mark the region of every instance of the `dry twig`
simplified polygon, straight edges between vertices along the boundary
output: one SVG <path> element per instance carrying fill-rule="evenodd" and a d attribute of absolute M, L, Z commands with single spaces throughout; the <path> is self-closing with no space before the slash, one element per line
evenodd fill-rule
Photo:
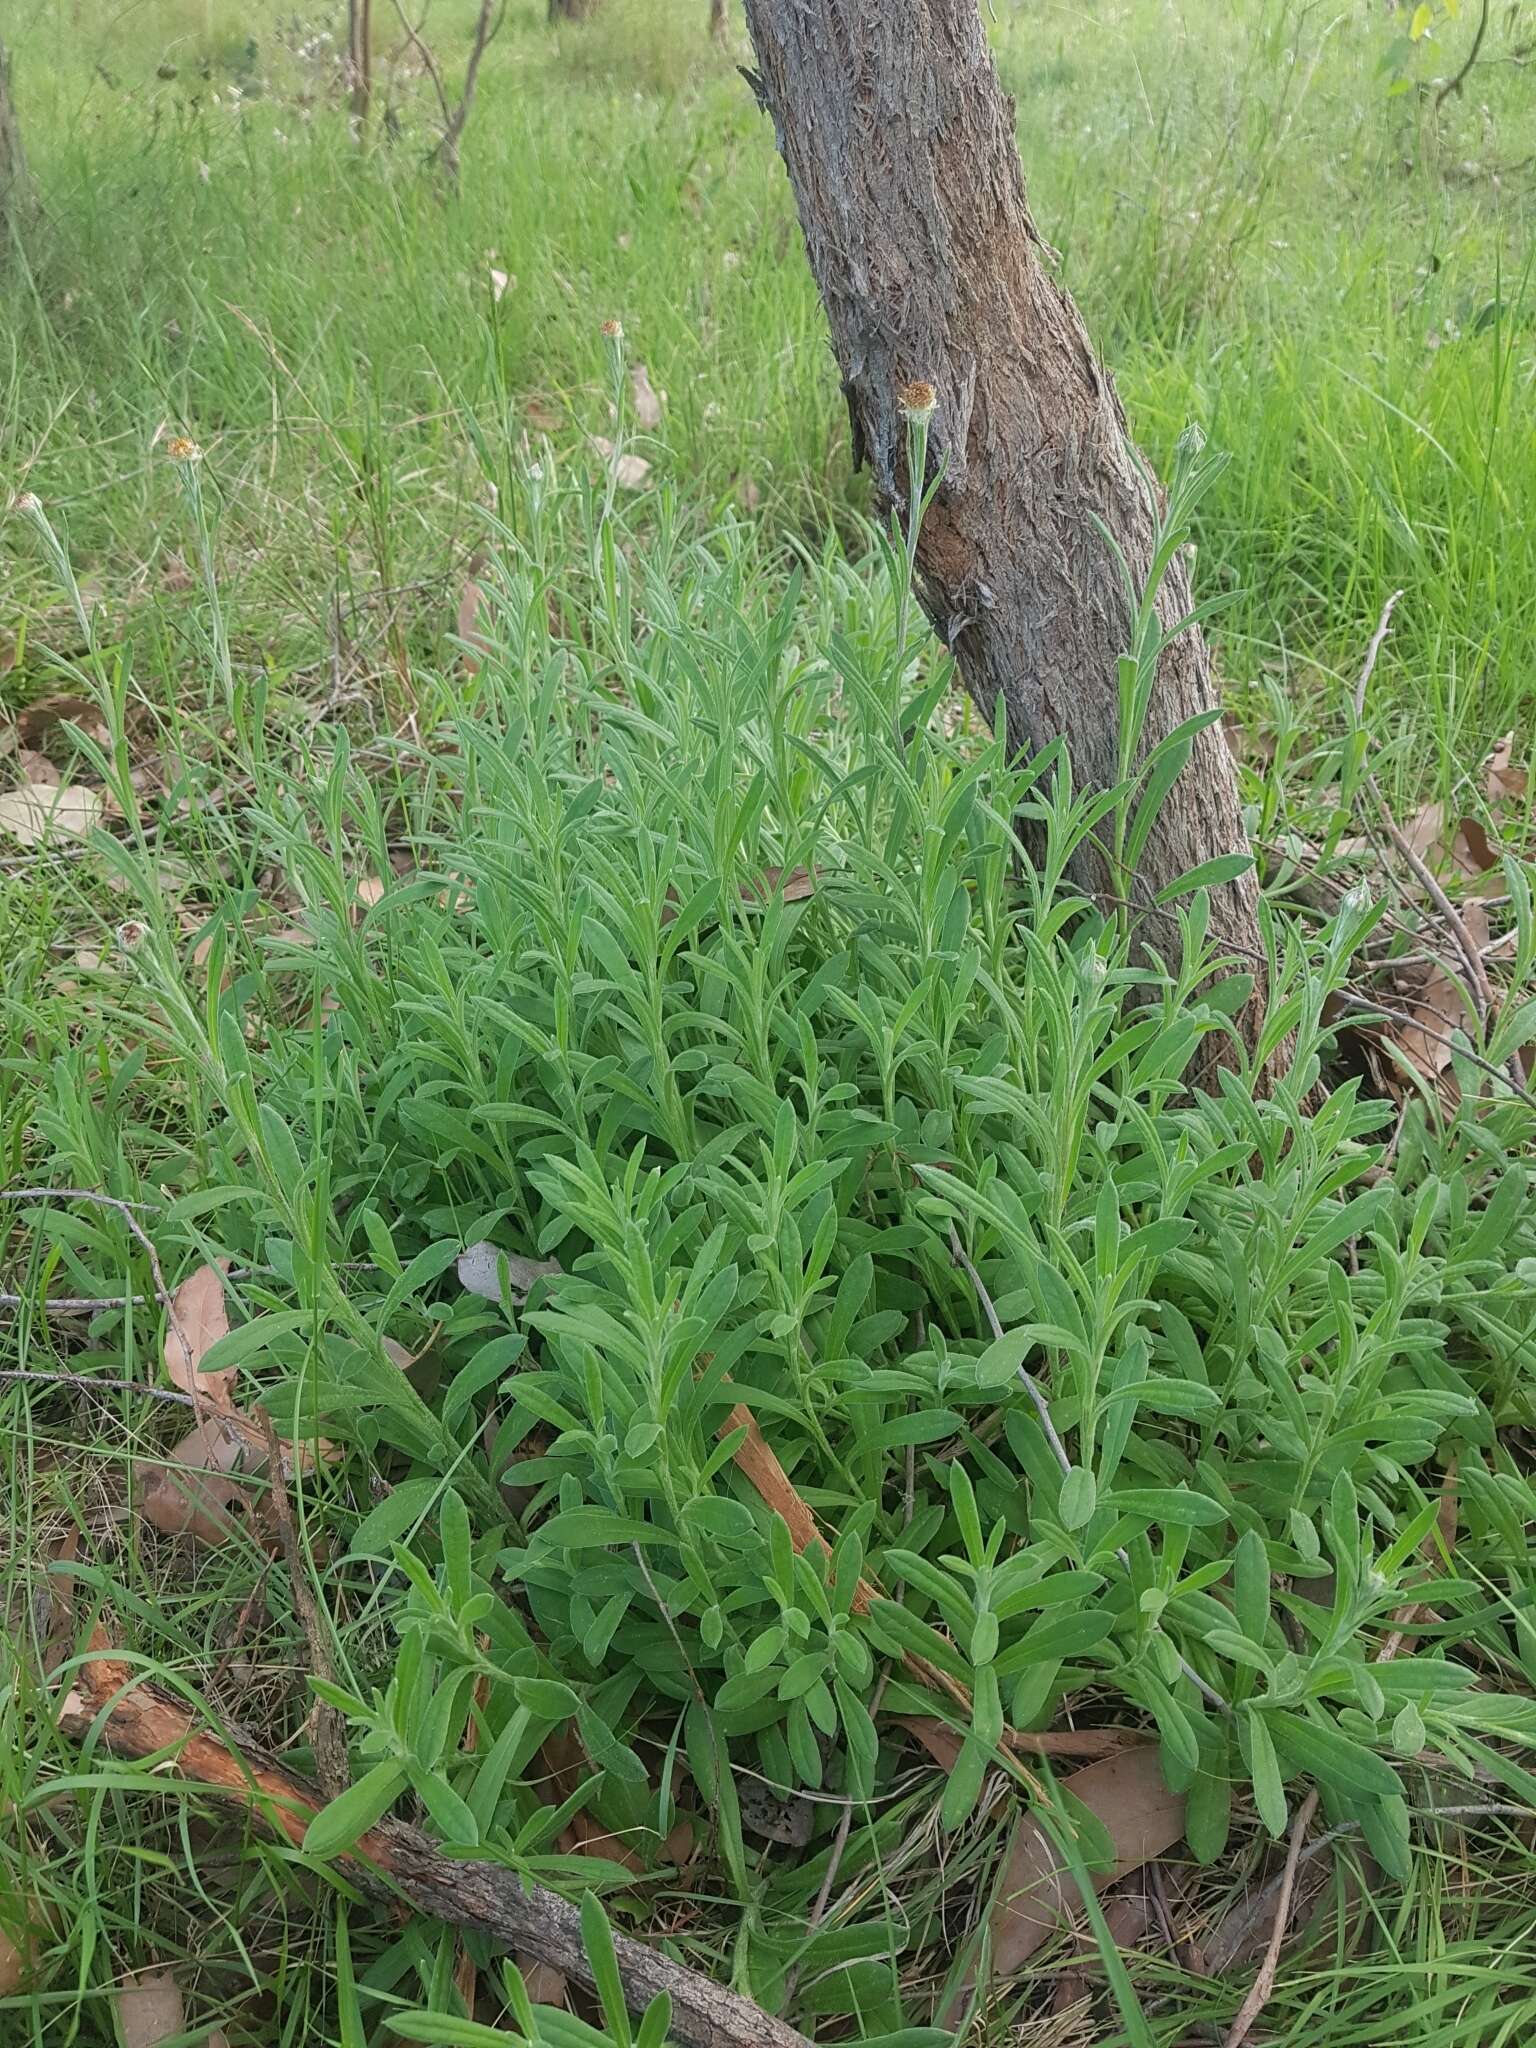
<path fill-rule="evenodd" d="M 0 1201 L 82 1201 L 113 1209 L 120 1215 L 147 1255 L 155 1287 L 155 1298 L 166 1306 L 169 1323 L 184 1356 L 189 1377 L 195 1377 L 195 1363 L 190 1345 L 175 1310 L 171 1293 L 166 1286 L 155 1246 L 133 1212 L 147 1205 L 110 1196 L 100 1191 L 71 1188 L 33 1188 L 0 1190 Z"/>
<path fill-rule="evenodd" d="M 1296 1874 L 1306 1833 L 1319 1803 L 1319 1792 L 1315 1788 L 1308 1793 L 1296 1814 L 1291 1830 L 1270 1939 L 1255 1979 L 1225 2039 L 1224 2048 L 1242 2048 L 1255 2022 L 1272 1996 L 1281 1951 L 1288 1924 Z"/>
<path fill-rule="evenodd" d="M 0 1370 L 0 1382 L 72 1387 L 85 1391 L 131 1393 L 197 1410 L 198 1403 L 191 1395 L 178 1389 L 166 1389 L 151 1384 L 69 1372 L 11 1368 Z"/>

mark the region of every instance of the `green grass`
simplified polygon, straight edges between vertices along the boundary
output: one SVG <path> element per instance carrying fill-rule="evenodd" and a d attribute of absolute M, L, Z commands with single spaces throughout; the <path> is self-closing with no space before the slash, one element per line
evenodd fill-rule
<path fill-rule="evenodd" d="M 402 78 L 397 141 L 358 151 L 304 31 L 163 4 L 65 34 L 62 4 L 17 34 L 17 82 L 44 207 L 3 304 L 5 478 L 37 492 L 68 561 L 23 514 L 1 524 L 11 706 L 63 688 L 91 699 L 75 766 L 112 796 L 109 834 L 0 862 L 0 1135 L 7 1185 L 99 1189 L 137 1203 L 171 1280 L 227 1256 L 243 1402 L 342 1452 L 298 1489 L 306 1563 L 328 1613 L 354 1766 L 444 1836 L 502 1855 L 832 2040 L 928 2025 L 973 1951 L 1014 1799 L 988 1723 L 1135 1722 L 1192 1804 L 1184 1883 L 1196 1939 L 1273 1872 L 1272 1835 L 1316 1782 L 1339 1857 L 1263 2025 L 1287 2044 L 1517 2042 L 1536 2022 L 1529 1800 L 1533 1789 L 1531 1105 L 1462 1059 L 1463 1108 L 1444 1121 L 1343 1074 L 1326 998 L 1379 957 L 1378 905 L 1317 908 L 1277 866 L 1275 1032 L 1298 1032 L 1298 1067 L 1274 1098 L 1186 1095 L 1188 1064 L 1243 991 L 1201 986 L 1197 902 L 1185 907 L 1189 965 L 1166 986 L 1060 880 L 1085 819 L 958 719 L 948 670 L 902 620 L 900 561 L 864 523 L 831 362 L 770 133 L 703 24 L 616 0 L 608 24 L 555 34 L 521 5 L 489 59 L 456 199 L 423 176 L 428 102 Z M 1529 731 L 1533 637 L 1529 110 L 1518 12 L 1441 116 L 1377 68 L 1394 31 L 1374 10 L 1238 7 L 1226 23 L 1137 0 L 1116 11 L 1021 10 L 997 24 L 1038 212 L 1159 461 L 1192 417 L 1230 458 L 1200 506 L 1200 565 L 1237 702 L 1284 750 L 1246 793 L 1265 837 L 1343 829 L 1344 701 L 1385 595 L 1407 589 L 1366 709 L 1393 793 L 1464 792 L 1494 735 Z M 30 1902 L 42 1960 L 0 2013 L 4 2041 L 112 2043 L 111 1987 L 125 1970 L 175 1966 L 193 2025 L 232 2045 L 452 2037 L 455 1939 L 342 1899 L 321 1858 L 278 1849 L 187 1786 L 62 1741 L 42 1681 L 46 1563 L 74 1529 L 72 1641 L 100 1609 L 146 1671 L 309 1763 L 307 1651 L 284 1571 L 251 1531 L 213 1547 L 156 1535 L 132 1506 L 132 1475 L 187 1419 L 144 1395 L 23 1381 L 1 1386 L 8 1511 L 0 1709 L 0 1893 Z M 143 1293 L 148 1263 L 114 1211 L 64 1200 L 8 1206 L 0 1367 L 164 1385 L 155 1305 L 46 1318 L 43 1296 Z M 1081 2038 L 1172 2044 L 1236 2011 L 1247 1976 L 1179 1974 L 1157 1946 L 1093 2001 Z M 742 1399 L 838 1543 L 830 1568 L 794 1560 L 717 1436 Z M 643 488 L 611 502 L 586 436 L 614 433 L 610 316 L 667 397 Z M 570 1726 L 597 1767 L 580 1798 L 647 1871 L 563 1852 L 537 1750 Z M 920 1646 L 977 1695 L 959 1767 L 930 1768 L 883 1716 L 935 1710 L 898 1661 Z M 561 1262 L 526 1305 L 462 1292 L 453 1256 L 478 1239 Z M 1072 1957 L 1059 1941 L 977 2022 L 980 2039 L 1040 2024 Z M 763 1779 L 809 1797 L 811 1842 L 786 1851 L 742 1827 L 739 1791 Z M 1432 1569 L 1432 1610 L 1391 1665 L 1372 1665 L 1395 1609 Z M 1509 864 L 1514 985 L 1528 984 L 1536 938 L 1524 868 Z M 454 637 L 470 555 L 488 557 L 475 658 Z M 1019 1365 L 1041 1379 L 1075 1474 L 1065 1483 Z M 1036 806 L 1048 857 L 1020 872 L 1010 821 Z M 854 1811 L 820 1928 L 806 1936 L 847 1798 Z M 479 1950 L 482 2021 L 518 2006 Z M 1460 1505 L 1452 1543 L 1431 1534 L 1450 1458 Z M 951 1226 L 1012 1335 L 994 1344 Z M 1531 1028 L 1513 1001 L 1488 1052 L 1501 1064 Z M 904 1601 L 852 1612 L 861 1569 Z M 662 1846 L 681 1815 L 699 1838 L 684 1868 Z M 201 463 L 170 460 L 160 426 L 196 437 Z M 815 886 L 793 902 L 761 878 L 800 868 Z M 432 20 L 446 60 L 469 13 Z"/>
<path fill-rule="evenodd" d="M 418 82 L 399 84 L 400 141 L 359 155 L 326 92 L 326 72 L 241 8 L 238 35 L 214 16 L 212 77 L 198 76 L 202 8 L 134 10 L 105 27 L 63 37 L 45 9 L 16 59 L 53 231 L 36 254 L 33 288 L 7 292 L 6 466 L 69 516 L 81 557 L 145 635 L 154 632 L 168 491 L 146 446 L 161 419 L 208 443 L 231 503 L 229 546 L 269 656 L 302 666 L 340 603 L 343 634 L 375 653 L 392 611 L 418 651 L 442 646 L 482 487 L 470 422 L 497 448 L 546 418 L 566 445 L 605 424 L 597 327 L 617 314 L 668 400 L 664 460 L 705 518 L 745 491 L 772 529 L 807 538 L 847 520 L 847 426 L 771 134 L 728 61 L 632 0 L 618 0 L 616 28 L 549 35 L 534 5 L 518 6 L 487 61 L 459 199 L 446 207 L 420 172 L 431 110 Z M 1377 71 L 1392 32 L 1376 11 L 1247 5 L 1212 39 L 1203 12 L 1138 0 L 1089 27 L 1069 8 L 1004 12 L 998 34 L 1037 211 L 1158 461 L 1193 416 L 1234 459 L 1202 522 L 1206 575 L 1234 593 L 1223 651 L 1234 684 L 1277 672 L 1298 688 L 1354 666 L 1387 591 L 1409 591 L 1379 681 L 1383 706 L 1411 701 L 1438 742 L 1404 779 L 1433 780 L 1519 718 L 1536 652 L 1530 392 L 1531 117 L 1519 12 L 1494 30 L 1472 90 L 1437 116 Z M 438 30 L 446 63 L 468 25 L 462 6 Z M 23 549 L 15 608 L 41 596 Z M 518 279 L 493 307 L 488 262 Z M 271 86 L 235 111 L 228 93 Z"/>

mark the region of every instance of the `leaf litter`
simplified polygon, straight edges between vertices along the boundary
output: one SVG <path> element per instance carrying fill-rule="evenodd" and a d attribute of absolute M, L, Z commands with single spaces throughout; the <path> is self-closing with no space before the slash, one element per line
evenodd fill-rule
<path fill-rule="evenodd" d="M 1508 849 L 1498 835 L 1501 809 L 1524 799 L 1530 786 L 1527 771 L 1513 762 L 1515 734 L 1505 733 L 1485 761 L 1480 780 L 1487 818 L 1433 801 L 1390 829 L 1399 846 L 1442 882 L 1439 906 L 1408 895 L 1420 920 L 1425 947 L 1406 962 L 1382 961 L 1394 984 L 1394 1014 L 1361 1030 L 1360 1037 L 1379 1046 L 1387 1057 L 1378 1069 L 1383 1087 L 1401 1103 L 1417 1084 L 1426 1085 L 1447 1112 L 1456 1109 L 1462 1092 L 1456 1069 L 1456 1033 L 1476 1037 L 1479 1013 L 1467 997 L 1468 950 L 1475 950 L 1481 974 L 1496 963 L 1505 947 L 1513 953 L 1513 935 L 1494 942 L 1484 899 L 1503 888 L 1503 858 Z M 1367 834 L 1340 841 L 1337 851 L 1344 856 L 1380 855 L 1392 839 Z M 1452 927 L 1443 911 L 1452 901 L 1449 891 L 1461 899 L 1451 907 Z M 1394 883 L 1400 893 L 1410 894 L 1401 876 Z"/>
<path fill-rule="evenodd" d="M 67 839 L 84 840 L 101 821 L 106 807 L 102 792 L 80 784 L 56 785 L 29 783 L 20 788 L 0 795 L 0 832 L 27 847 L 44 845 L 51 840 Z"/>
<path fill-rule="evenodd" d="M 164 1350 L 167 1373 L 176 1387 L 204 1407 L 193 1427 L 162 1457 L 139 1464 L 135 1492 L 139 1512 L 158 1532 L 210 1545 L 225 1543 L 242 1527 L 255 1528 L 269 1547 L 275 1533 L 267 1525 L 264 1503 L 247 1483 L 271 1466 L 267 1431 L 234 1403 L 237 1366 L 201 1372 L 201 1362 L 229 1330 L 224 1284 L 228 1261 L 203 1266 L 181 1284 L 172 1299 Z M 321 1436 L 312 1443 L 279 1442 L 280 1477 L 286 1480 L 341 1457 L 337 1446 Z M 414 1354 L 388 1335 L 380 1340 L 385 1355 L 403 1372 L 413 1366 L 435 1337 Z"/>
<path fill-rule="evenodd" d="M 620 452 L 612 440 L 600 435 L 589 436 L 591 447 L 604 459 L 618 484 L 625 489 L 638 489 L 645 485 L 653 465 L 646 459 L 632 453 Z"/>

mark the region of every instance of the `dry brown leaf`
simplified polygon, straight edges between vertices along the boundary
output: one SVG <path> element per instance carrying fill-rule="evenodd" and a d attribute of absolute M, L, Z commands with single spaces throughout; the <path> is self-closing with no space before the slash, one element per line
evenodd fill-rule
<path fill-rule="evenodd" d="M 1454 1090 L 1452 1032 L 1467 1021 L 1466 1010 L 1454 981 L 1445 970 L 1438 966 L 1432 967 L 1410 1014 L 1414 1021 L 1404 1024 L 1389 1022 L 1384 1028 L 1384 1036 L 1401 1050 L 1415 1069 L 1427 1079 L 1443 1086 L 1448 1080 Z"/>
<path fill-rule="evenodd" d="M 18 766 L 26 784 L 32 787 L 58 787 L 62 779 L 59 770 L 46 755 L 33 748 L 23 746 L 18 753 Z"/>
<path fill-rule="evenodd" d="M 34 1942 L 29 1930 L 19 1927 L 20 1941 L 13 1939 L 4 1921 L 0 1921 L 0 1998 L 9 1998 L 25 1987 L 30 1976 L 33 1959 Z"/>
<path fill-rule="evenodd" d="M 523 402 L 523 415 L 528 425 L 539 433 L 552 434 L 562 425 L 564 416 L 560 409 L 550 400 L 539 394 L 534 394 Z"/>
<path fill-rule="evenodd" d="M 477 1971 L 474 1958 L 468 1947 L 461 1941 L 459 1945 L 454 1970 L 455 1989 L 466 2014 L 474 2016 L 477 1993 Z"/>
<path fill-rule="evenodd" d="M 949 1724 L 935 1717 L 896 1715 L 891 1717 L 893 1723 L 907 1731 L 925 1748 L 936 1763 L 947 1773 L 956 1768 L 963 1745 L 962 1737 Z"/>
<path fill-rule="evenodd" d="M 476 579 L 481 563 L 477 556 L 472 560 L 459 605 L 456 623 L 456 636 L 466 646 L 461 658 L 461 669 L 468 674 L 476 674 L 489 644 L 477 629 L 484 596 L 482 588 Z"/>
<path fill-rule="evenodd" d="M 1516 733 L 1510 731 L 1500 739 L 1485 765 L 1483 790 L 1491 805 L 1505 798 L 1516 800 L 1523 799 L 1528 791 L 1528 771 L 1511 764 Z"/>
<path fill-rule="evenodd" d="M 110 734 L 97 706 L 90 698 L 74 693 L 53 693 L 34 700 L 14 715 L 18 739 L 25 746 L 42 748 L 58 727 L 66 723 L 77 725 L 88 737 L 105 744 Z"/>
<path fill-rule="evenodd" d="M 550 1805 L 563 1803 L 594 1775 L 592 1763 L 574 1729 L 569 1726 L 552 1731 L 538 1752 L 544 1773 L 544 1786 Z M 578 1810 L 556 1838 L 558 1853 L 601 1857 L 639 1875 L 647 1866 L 627 1842 L 609 1833 L 584 1810 Z"/>
<path fill-rule="evenodd" d="M 738 496 L 744 510 L 750 514 L 758 510 L 762 502 L 762 492 L 760 487 L 751 477 L 742 480 L 738 490 Z"/>
<path fill-rule="evenodd" d="M 182 555 L 177 550 L 170 550 L 164 556 L 160 576 L 161 589 L 168 594 L 178 594 L 193 588 L 195 580 Z"/>
<path fill-rule="evenodd" d="M 761 875 L 739 885 L 738 893 L 742 903 L 755 907 L 765 905 L 777 893 L 788 903 L 806 900 L 815 893 L 821 871 L 812 872 L 800 866 L 788 872 L 776 866 L 768 866 Z M 660 915 L 663 927 L 675 921 L 681 905 L 677 890 L 669 885 Z"/>
<path fill-rule="evenodd" d="M 589 437 L 591 445 L 607 462 L 616 481 L 625 489 L 637 489 L 643 486 L 651 471 L 652 464 L 643 458 L 633 454 L 619 452 L 612 441 L 603 436 L 594 435 Z"/>
<path fill-rule="evenodd" d="M 808 1847 L 814 1833 L 815 1813 L 813 1803 L 801 1793 L 780 1791 L 754 1776 L 740 1775 L 737 1781 L 737 1796 L 742 1826 L 749 1832 L 763 1839 L 798 1848 Z"/>
<path fill-rule="evenodd" d="M 8 1888 L 0 1896 L 0 1998 L 8 1998 L 31 1988 L 40 1949 L 49 1937 L 46 1911 L 37 1900 L 22 1898 L 20 1894 Z"/>
<path fill-rule="evenodd" d="M 1449 815 L 1443 803 L 1426 804 L 1399 828 L 1411 849 L 1433 869 L 1453 872 L 1475 883 L 1498 866 L 1503 850 L 1480 819 L 1459 814 Z M 1515 736 L 1512 731 L 1500 740 L 1483 766 L 1483 796 L 1494 810 L 1503 802 L 1524 799 L 1528 785 L 1527 772 L 1511 763 Z M 1337 850 L 1340 855 L 1368 855 L 1376 849 L 1370 836 L 1355 836 L 1340 841 Z"/>
<path fill-rule="evenodd" d="M 1452 1108 L 1459 1099 L 1451 1035 L 1459 1029 L 1466 1029 L 1472 1020 L 1459 989 L 1448 968 L 1436 963 L 1428 967 L 1407 1006 L 1412 1022 L 1398 1023 L 1390 1020 L 1381 1027 L 1381 1036 L 1389 1046 L 1395 1046 L 1416 1070 L 1437 1087 L 1445 1104 Z M 1479 902 L 1464 904 L 1460 918 L 1470 944 L 1481 949 L 1489 943 L 1488 913 Z"/>
<path fill-rule="evenodd" d="M 1457 872 L 1471 879 L 1479 878 L 1497 866 L 1501 857 L 1482 822 L 1470 816 L 1460 819 L 1451 847 L 1451 861 Z"/>
<path fill-rule="evenodd" d="M 0 796 L 0 832 L 26 846 L 39 845 L 50 839 L 84 839 L 100 822 L 105 804 L 100 792 L 82 785 L 50 786 L 29 785 Z"/>
<path fill-rule="evenodd" d="M 1105 1928 L 1115 1948 L 1122 1952 L 1135 1949 L 1144 1941 L 1152 1926 L 1153 1904 L 1145 1884 L 1131 1881 L 1126 1888 L 1107 1897 L 1104 1908 Z M 1053 2012 L 1060 2015 L 1089 1995 L 1089 1980 L 1100 1960 L 1096 1942 L 1080 1934 L 1078 1959 L 1059 1977 L 1052 2003 Z"/>
<path fill-rule="evenodd" d="M 680 1818 L 674 1824 L 663 1842 L 663 1860 L 679 1869 L 691 1862 L 696 1846 L 696 1834 L 692 1822 L 686 1818 Z"/>
<path fill-rule="evenodd" d="M 603 1859 L 616 1864 L 634 1875 L 642 1874 L 646 1868 L 645 1862 L 624 1839 L 605 1830 L 601 1824 L 583 1811 L 578 1811 L 558 1838 L 556 1846 L 560 1853 L 585 1855 Z"/>
<path fill-rule="evenodd" d="M 357 907 L 364 910 L 376 906 L 383 898 L 386 892 L 386 883 L 374 876 L 364 876 L 356 883 L 354 891 L 354 902 Z"/>
<path fill-rule="evenodd" d="M 1098 1818 L 1115 1842 L 1116 1860 L 1110 1870 L 1094 1874 L 1095 1888 L 1101 1892 L 1136 1868 L 1165 1853 L 1183 1836 L 1185 1801 L 1165 1786 L 1157 1749 L 1147 1746 L 1104 1759 L 1068 1776 L 1062 1784 Z M 1076 1882 L 1053 1842 L 1026 1812 L 1020 1817 L 989 1915 L 993 1971 L 1003 1977 L 1014 1975 L 1081 1900 Z"/>
<path fill-rule="evenodd" d="M 776 866 L 768 866 L 763 871 L 760 879 L 741 885 L 740 893 L 744 902 L 768 902 L 775 893 L 788 903 L 807 900 L 815 893 L 820 875 L 800 866 L 788 871 Z"/>
<path fill-rule="evenodd" d="M 1422 857 L 1428 858 L 1442 848 L 1445 839 L 1446 819 L 1445 806 L 1437 801 L 1423 805 L 1410 819 L 1403 822 L 1399 828 L 1412 851 Z"/>
<path fill-rule="evenodd" d="M 1276 756 L 1276 740 L 1273 733 L 1253 730 L 1232 712 L 1226 711 L 1221 721 L 1223 733 L 1232 757 L 1257 769 L 1272 767 Z"/>
<path fill-rule="evenodd" d="M 254 1468 L 254 1425 L 231 1413 L 209 1414 L 175 1445 L 164 1461 L 141 1465 L 136 1489 L 138 1509 L 154 1528 L 167 1535 L 187 1535 L 209 1545 L 222 1543 L 253 1516 L 253 1502 L 249 1493 L 230 1475 Z"/>
<path fill-rule="evenodd" d="M 181 1992 L 172 1971 L 161 1969 L 142 1972 L 120 1980 L 115 1995 L 117 2022 L 122 2048 L 154 2048 L 186 2031 L 184 2005 Z"/>
<path fill-rule="evenodd" d="M 178 1287 L 172 1301 L 164 1343 L 164 1358 L 169 1379 L 183 1392 L 206 1398 L 214 1408 L 231 1409 L 238 1368 L 230 1367 L 204 1374 L 199 1369 L 203 1356 L 230 1331 L 223 1280 L 231 1262 L 222 1259 L 215 1265 L 203 1265 Z"/>
<path fill-rule="evenodd" d="M 750 1409 L 740 1403 L 732 1408 L 717 1433 L 722 1438 L 744 1427 L 748 1435 L 734 1453 L 734 1462 L 772 1510 L 787 1524 L 795 1552 L 802 1552 L 813 1544 L 826 1553 L 830 1548 L 817 1526 L 815 1516 L 787 1476 L 779 1460 L 766 1441 Z M 866 1613 L 872 1600 L 880 1596 L 877 1588 L 861 1578 L 854 1592 L 852 1604 L 854 1613 Z"/>
<path fill-rule="evenodd" d="M 532 2003 L 561 2009 L 569 2009 L 568 1983 L 564 1973 L 554 1966 L 524 1954 L 520 1954 L 514 1957 L 522 1974 L 529 1998 Z"/>
<path fill-rule="evenodd" d="M 75 1576 L 73 1572 L 48 1570 L 44 1590 L 46 1616 L 43 1661 L 45 1670 L 51 1671 L 69 1650 L 74 1628 L 75 1600 Z M 77 1524 L 72 1524 L 48 1551 L 48 1563 L 69 1566 L 78 1559 L 82 1532 Z"/>
<path fill-rule="evenodd" d="M 657 392 L 651 382 L 646 365 L 639 360 L 630 366 L 629 377 L 632 402 L 636 421 L 642 430 L 653 432 L 661 425 L 665 395 Z"/>

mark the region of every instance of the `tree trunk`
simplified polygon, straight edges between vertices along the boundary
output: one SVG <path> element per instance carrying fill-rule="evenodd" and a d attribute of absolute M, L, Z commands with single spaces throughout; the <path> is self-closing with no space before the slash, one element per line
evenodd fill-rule
<path fill-rule="evenodd" d="M 602 0 L 549 0 L 548 16 L 550 23 L 585 20 L 591 18 L 598 10 Z"/>
<path fill-rule="evenodd" d="M 18 221 L 29 191 L 28 174 L 11 92 L 10 61 L 4 44 L 0 42 L 0 234 L 7 237 Z"/>
<path fill-rule="evenodd" d="M 372 59 L 371 0 L 348 0 L 348 66 L 350 77 L 350 113 L 360 135 L 367 122 L 372 98 Z"/>
<path fill-rule="evenodd" d="M 728 31 L 727 0 L 710 0 L 709 25 L 711 36 L 716 42 L 722 42 L 726 39 Z"/>
<path fill-rule="evenodd" d="M 1120 573 L 1095 519 L 1116 538 L 1139 585 L 1152 562 L 1155 516 L 1110 376 L 1097 360 L 1076 306 L 1047 270 L 1049 254 L 1029 215 L 1015 138 L 1015 105 L 1000 87 L 974 0 L 744 0 L 760 73 L 753 86 L 773 118 L 843 378 L 857 462 L 869 462 L 883 512 L 907 504 L 905 388 L 927 382 L 937 393 L 928 439 L 929 476 L 944 476 L 923 524 L 917 555 L 920 602 L 989 722 L 1002 699 L 1009 738 L 1031 753 L 1063 738 L 1077 789 L 1105 789 L 1118 781 L 1118 658 L 1129 650 L 1132 615 Z M 1246 847 L 1232 760 L 1219 724 L 1200 733 L 1127 890 L 1098 850 L 1083 850 L 1073 880 L 1103 898 L 1133 893 L 1139 907 L 1192 868 Z M 1191 627 L 1163 652 L 1141 751 L 1218 700 L 1207 645 Z M 1256 970 L 1256 992 L 1239 1024 L 1251 1044 L 1264 998 L 1255 878 L 1212 888 L 1210 930 Z M 1190 561 L 1178 558 L 1165 576 L 1157 610 L 1168 627 L 1191 610 Z M 1165 953 L 1176 935 L 1162 918 L 1149 935 Z"/>

